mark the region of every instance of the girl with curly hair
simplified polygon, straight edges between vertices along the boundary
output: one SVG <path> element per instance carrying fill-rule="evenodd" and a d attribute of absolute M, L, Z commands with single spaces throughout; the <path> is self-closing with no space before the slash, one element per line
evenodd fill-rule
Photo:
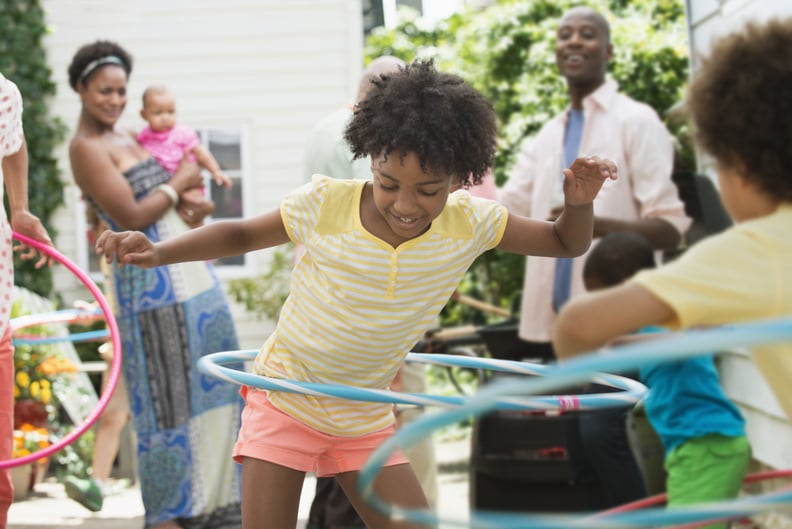
<path fill-rule="evenodd" d="M 305 253 L 293 270 L 291 292 L 282 309 L 276 329 L 262 347 L 253 367 L 257 374 L 286 379 L 387 389 L 411 348 L 431 326 L 475 258 L 492 247 L 526 255 L 577 256 L 588 248 L 592 235 L 592 200 L 606 180 L 617 176 L 612 162 L 594 158 L 576 160 L 565 173 L 566 209 L 555 222 L 538 221 L 509 214 L 499 203 L 454 190 L 480 182 L 493 160 L 497 124 L 489 101 L 457 76 L 437 71 L 431 62 L 416 62 L 372 80 L 373 87 L 357 107 L 344 135 L 355 157 L 370 155 L 373 180 L 338 180 L 320 174 L 285 197 L 279 209 L 250 219 L 217 222 L 164 242 L 152 243 L 140 232 L 106 233 L 97 241 L 97 251 L 112 263 L 149 267 L 182 261 L 211 259 L 275 246 L 291 241 L 304 245 Z M 233 457 L 242 464 L 243 528 L 284 528 L 296 525 L 301 488 L 306 472 L 336 477 L 369 528 L 412 527 L 407 521 L 386 519 L 363 501 L 356 488 L 358 472 L 374 449 L 394 432 L 394 414 L 390 404 L 336 399 L 242 387 L 246 405 Z M 394 453 L 374 484 L 382 500 L 413 508 L 427 508 L 426 499 L 406 458 Z"/>

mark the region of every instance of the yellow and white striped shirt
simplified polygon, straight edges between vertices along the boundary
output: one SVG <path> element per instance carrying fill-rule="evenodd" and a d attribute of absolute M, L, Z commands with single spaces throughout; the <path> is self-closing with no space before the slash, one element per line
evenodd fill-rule
<path fill-rule="evenodd" d="M 306 252 L 293 271 L 290 295 L 284 305 L 275 331 L 264 344 L 255 361 L 255 371 L 262 375 L 317 383 L 344 384 L 368 388 L 387 389 L 407 353 L 435 323 L 437 316 L 476 257 L 500 243 L 506 225 L 507 210 L 496 202 L 472 197 L 466 192 L 451 193 L 444 209 L 425 233 L 394 248 L 367 231 L 360 221 L 360 201 L 366 181 L 340 180 L 316 174 L 311 182 L 289 194 L 280 206 L 283 222 L 292 241 L 304 245 Z M 338 436 L 357 436 L 380 430 L 393 422 L 392 405 L 312 396 L 273 391 L 269 397 L 273 405 L 317 430 Z"/>

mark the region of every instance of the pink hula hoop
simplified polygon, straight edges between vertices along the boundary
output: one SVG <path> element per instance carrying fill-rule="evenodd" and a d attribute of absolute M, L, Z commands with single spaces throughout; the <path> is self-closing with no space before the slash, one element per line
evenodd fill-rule
<path fill-rule="evenodd" d="M 591 518 L 596 518 L 629 511 L 661 505 L 667 501 L 667 493 L 660 493 L 652 496 L 631 502 L 603 511 L 597 513 Z M 747 475 L 743 478 L 743 484 L 749 484 L 767 480 L 792 478 L 792 469 L 786 469 L 784 470 L 775 470 L 759 472 Z M 671 527 L 670 529 L 692 529 L 713 524 L 713 519 L 705 522 L 699 522 Z"/>
<path fill-rule="evenodd" d="M 65 256 L 53 247 L 13 231 L 13 238 L 44 253 L 65 266 L 84 284 L 98 302 L 108 326 L 114 351 L 108 382 L 95 408 L 81 424 L 61 439 L 45 448 L 25 456 L 4 461 L 0 461 L 0 469 L 13 467 L 26 464 L 48 456 L 60 450 L 77 439 L 95 423 L 107 405 L 118 383 L 121 366 L 121 344 L 118 326 L 108 302 L 100 290 L 90 277 Z"/>

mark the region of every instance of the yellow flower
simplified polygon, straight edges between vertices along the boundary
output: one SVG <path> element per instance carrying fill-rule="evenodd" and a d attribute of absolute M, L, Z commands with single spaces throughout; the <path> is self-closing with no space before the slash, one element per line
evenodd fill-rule
<path fill-rule="evenodd" d="M 50 387 L 45 387 L 42 383 L 42 387 L 40 399 L 41 402 L 46 405 L 50 403 L 52 398 L 52 393 L 51 389 L 48 388 Z"/>
<path fill-rule="evenodd" d="M 35 398 L 33 399 L 38 399 L 40 395 L 40 383 L 37 381 L 35 381 L 30 384 L 30 391 L 31 397 Z"/>
<path fill-rule="evenodd" d="M 16 374 L 16 380 L 18 385 L 22 388 L 27 388 L 30 383 L 30 378 L 27 372 L 21 371 Z"/>

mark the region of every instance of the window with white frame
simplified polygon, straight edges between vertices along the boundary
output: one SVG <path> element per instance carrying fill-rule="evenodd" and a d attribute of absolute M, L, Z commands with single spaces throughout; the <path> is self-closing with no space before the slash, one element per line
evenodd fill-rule
<path fill-rule="evenodd" d="M 207 147 L 217 161 L 223 171 L 231 180 L 233 184 L 229 189 L 218 185 L 212 180 L 208 171 L 204 171 L 207 197 L 214 201 L 215 207 L 213 215 L 207 219 L 207 223 L 215 219 L 222 220 L 245 217 L 245 206 L 243 197 L 250 195 L 244 193 L 246 185 L 246 167 L 244 155 L 245 151 L 243 130 L 238 128 L 207 128 L 198 130 L 203 145 Z M 244 268 L 246 264 L 246 255 L 241 255 L 220 259 L 215 262 L 218 272 L 227 267 Z"/>
<path fill-rule="evenodd" d="M 252 180 L 250 164 L 247 160 L 247 136 L 244 128 L 238 127 L 217 128 L 208 127 L 197 130 L 202 143 L 213 155 L 226 175 L 231 179 L 233 185 L 229 188 L 216 185 L 208 171 L 204 170 L 206 196 L 215 202 L 215 209 L 213 215 L 205 219 L 205 223 L 210 223 L 215 220 L 223 220 L 245 217 L 248 207 L 245 197 L 250 197 L 248 190 Z M 86 219 L 85 201 L 79 200 L 77 210 L 77 225 L 80 233 L 86 234 L 80 241 L 82 247 L 79 254 L 83 256 L 82 266 L 89 271 L 95 280 L 101 281 L 99 262 L 93 248 L 93 240 L 90 240 L 90 231 Z M 214 262 L 218 275 L 222 278 L 246 276 L 252 273 L 249 261 L 245 254 L 221 259 Z"/>

